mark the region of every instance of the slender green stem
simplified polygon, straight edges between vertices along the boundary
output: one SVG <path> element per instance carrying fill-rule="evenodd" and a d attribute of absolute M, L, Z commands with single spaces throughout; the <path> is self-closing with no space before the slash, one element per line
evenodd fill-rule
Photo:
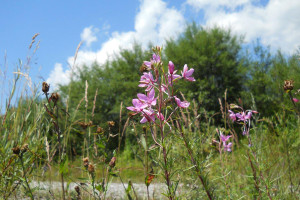
<path fill-rule="evenodd" d="M 25 169 L 23 159 L 23 153 L 21 153 L 20 157 L 19 155 L 20 161 L 22 166 L 23 174 L 27 188 L 27 190 L 28 190 L 30 194 L 30 198 L 33 200 L 34 198 L 28 182 Z"/>

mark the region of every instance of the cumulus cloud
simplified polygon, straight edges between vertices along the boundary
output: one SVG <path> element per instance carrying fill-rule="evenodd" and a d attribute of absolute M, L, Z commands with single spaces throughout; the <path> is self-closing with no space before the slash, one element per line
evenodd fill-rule
<path fill-rule="evenodd" d="M 150 41 L 156 45 L 163 45 L 164 39 L 175 38 L 184 30 L 185 22 L 183 14 L 174 8 L 169 8 L 166 3 L 161 0 L 142 0 L 140 6 L 139 11 L 136 16 L 134 30 L 127 32 L 113 32 L 107 41 L 103 43 L 99 49 L 95 51 L 84 49 L 78 52 L 76 63 L 77 67 L 84 65 L 84 64 L 88 66 L 95 62 L 101 64 L 117 55 L 121 49 L 131 49 L 134 42 L 141 43 L 143 47 L 147 47 Z M 97 40 L 93 26 L 84 29 L 80 37 L 85 40 L 88 45 Z M 48 81 L 53 84 L 59 84 L 57 83 L 65 84 L 56 79 L 55 79 L 53 74 L 61 73 L 68 77 L 69 70 L 64 71 L 59 68 L 55 67 L 51 73 Z M 73 56 L 68 58 L 68 63 L 73 63 L 74 58 Z"/>
<path fill-rule="evenodd" d="M 86 45 L 88 48 L 91 44 L 92 43 L 97 41 L 97 39 L 96 35 L 99 31 L 99 29 L 95 28 L 92 26 L 88 27 L 84 28 L 84 29 L 80 36 L 82 41 L 86 44 Z"/>
<path fill-rule="evenodd" d="M 63 84 L 61 85 L 68 84 L 70 80 L 71 70 L 66 70 L 64 71 L 61 63 L 55 63 L 54 68 L 50 73 L 49 77 L 46 81 L 46 82 L 51 84 L 51 88 L 56 91 L 58 84 Z"/>
<path fill-rule="evenodd" d="M 299 12 L 300 4 L 300 0 L 287 0 L 283 1 L 279 0 L 271 0 L 264 6 L 260 4 L 257 0 L 239 0 L 235 1 L 225 0 L 217 0 L 213 1 L 205 0 L 187 0 L 187 3 L 197 10 L 203 10 L 205 17 L 205 26 L 212 26 L 216 25 L 227 28 L 231 28 L 235 33 L 244 35 L 247 42 L 260 38 L 264 45 L 270 45 L 273 50 L 281 49 L 284 53 L 293 53 L 300 44 L 300 17 Z"/>

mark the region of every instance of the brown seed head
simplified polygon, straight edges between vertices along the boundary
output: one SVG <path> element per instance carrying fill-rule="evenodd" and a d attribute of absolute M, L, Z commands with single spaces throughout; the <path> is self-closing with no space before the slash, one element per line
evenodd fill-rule
<path fill-rule="evenodd" d="M 42 85 L 42 90 L 44 93 L 48 93 L 50 86 L 47 82 L 43 82 Z"/>
<path fill-rule="evenodd" d="M 86 167 L 87 168 L 89 164 L 89 158 L 87 157 L 85 158 L 83 158 L 83 163 L 84 167 Z"/>
<path fill-rule="evenodd" d="M 285 80 L 284 82 L 284 86 L 283 87 L 286 92 L 293 90 L 294 86 L 293 83 L 295 82 L 292 80 Z"/>
<path fill-rule="evenodd" d="M 52 93 L 50 99 L 51 100 L 55 103 L 59 100 L 60 97 L 58 93 Z"/>
<path fill-rule="evenodd" d="M 28 144 L 24 144 L 21 148 L 21 152 L 24 153 L 28 150 Z"/>
<path fill-rule="evenodd" d="M 80 187 L 79 186 L 75 186 L 75 188 L 74 188 L 77 193 L 77 195 L 80 195 Z"/>
<path fill-rule="evenodd" d="M 17 147 L 12 148 L 12 150 L 15 155 L 19 155 L 20 151 L 20 149 L 17 145 Z"/>
<path fill-rule="evenodd" d="M 115 126 L 115 122 L 113 121 L 109 121 L 107 122 L 109 126 L 110 127 L 114 127 Z"/>
<path fill-rule="evenodd" d="M 93 164 L 89 164 L 88 167 L 88 172 L 90 173 L 94 173 L 95 171 L 94 165 Z"/>
<path fill-rule="evenodd" d="M 104 131 L 105 130 L 101 127 L 98 127 L 96 132 L 99 133 L 103 133 Z"/>
<path fill-rule="evenodd" d="M 110 161 L 109 165 L 112 169 L 115 165 L 116 159 L 116 157 L 112 157 L 111 161 Z"/>

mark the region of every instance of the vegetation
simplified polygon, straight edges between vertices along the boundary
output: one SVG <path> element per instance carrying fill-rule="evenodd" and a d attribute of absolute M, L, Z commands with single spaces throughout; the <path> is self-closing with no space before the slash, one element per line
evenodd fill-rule
<path fill-rule="evenodd" d="M 52 92 L 50 85 L 45 82 L 27 92 L 28 74 L 19 67 L 13 81 L 12 89 L 0 119 L 0 193 L 2 199 L 17 199 L 26 197 L 32 199 L 46 198 L 51 199 L 111 199 L 114 194 L 108 193 L 111 183 L 120 183 L 124 191 L 122 199 L 297 199 L 300 194 L 300 156 L 300 108 L 299 103 L 300 89 L 300 61 L 298 55 L 286 56 L 279 51 L 274 53 L 257 42 L 253 45 L 253 49 L 244 46 L 242 38 L 218 27 L 207 29 L 198 26 L 194 23 L 190 25 L 178 40 L 169 40 L 163 49 L 159 47 L 144 50 L 139 44 L 134 44 L 132 50 L 123 50 L 116 58 L 101 65 L 95 64 L 82 68 L 79 73 L 74 75 L 70 83 Z M 151 189 L 158 183 L 166 185 L 154 194 Z M 136 183 L 142 183 L 145 193 L 138 193 Z M 40 183 L 49 182 L 50 188 L 44 189 Z M 54 186 L 60 181 L 59 189 Z M 21 86 L 25 87 L 20 90 L 16 90 Z M 30 59 L 26 65 L 30 66 Z"/>

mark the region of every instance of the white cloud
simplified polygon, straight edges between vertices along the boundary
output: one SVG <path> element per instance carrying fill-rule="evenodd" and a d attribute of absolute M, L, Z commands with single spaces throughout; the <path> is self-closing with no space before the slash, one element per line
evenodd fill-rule
<path fill-rule="evenodd" d="M 49 82 L 52 90 L 56 90 L 59 83 L 60 84 L 68 84 L 70 80 L 71 70 L 66 70 L 64 71 L 61 63 L 55 63 L 54 68 L 50 73 L 49 77 L 46 81 L 48 84 Z"/>
<path fill-rule="evenodd" d="M 81 36 L 81 40 L 86 43 L 86 45 L 88 48 L 91 44 L 92 43 L 97 41 L 97 39 L 96 35 L 99 31 L 99 29 L 95 28 L 92 26 L 88 27 L 84 28 L 84 29 L 80 36 Z"/>
<path fill-rule="evenodd" d="M 156 45 L 163 45 L 164 40 L 171 37 L 175 37 L 184 30 L 185 22 L 183 14 L 174 8 L 168 8 L 166 3 L 161 0 L 142 0 L 140 6 L 139 11 L 135 18 L 135 30 L 127 32 L 113 32 L 107 41 L 102 44 L 100 49 L 96 51 L 93 51 L 85 49 L 79 51 L 77 56 L 76 65 L 79 67 L 85 64 L 88 66 L 95 62 L 102 64 L 107 60 L 112 58 L 119 53 L 120 49 L 130 49 L 135 41 L 142 44 L 143 47 L 147 47 L 150 41 Z M 59 74 L 68 78 L 69 70 L 63 71 L 60 65 L 60 68 L 56 67 L 52 71 L 48 80 L 52 84 L 57 84 L 59 83 L 64 84 L 69 82 L 65 81 L 60 82 L 54 75 Z M 88 45 L 97 40 L 93 27 L 86 27 L 80 37 L 87 42 Z M 69 57 L 68 62 L 73 64 L 74 57 Z"/>
<path fill-rule="evenodd" d="M 217 0 L 213 1 L 203 0 L 187 0 L 187 3 L 195 8 L 204 12 L 205 16 L 206 26 L 212 26 L 217 25 L 222 27 L 231 28 L 235 33 L 244 35 L 247 42 L 260 38 L 264 45 L 270 45 L 273 50 L 277 50 L 279 48 L 286 53 L 293 53 L 300 44 L 300 16 L 299 12 L 300 4 L 300 0 L 269 0 L 266 6 L 259 5 L 258 1 L 242 0 L 235 1 L 225 0 Z"/>

